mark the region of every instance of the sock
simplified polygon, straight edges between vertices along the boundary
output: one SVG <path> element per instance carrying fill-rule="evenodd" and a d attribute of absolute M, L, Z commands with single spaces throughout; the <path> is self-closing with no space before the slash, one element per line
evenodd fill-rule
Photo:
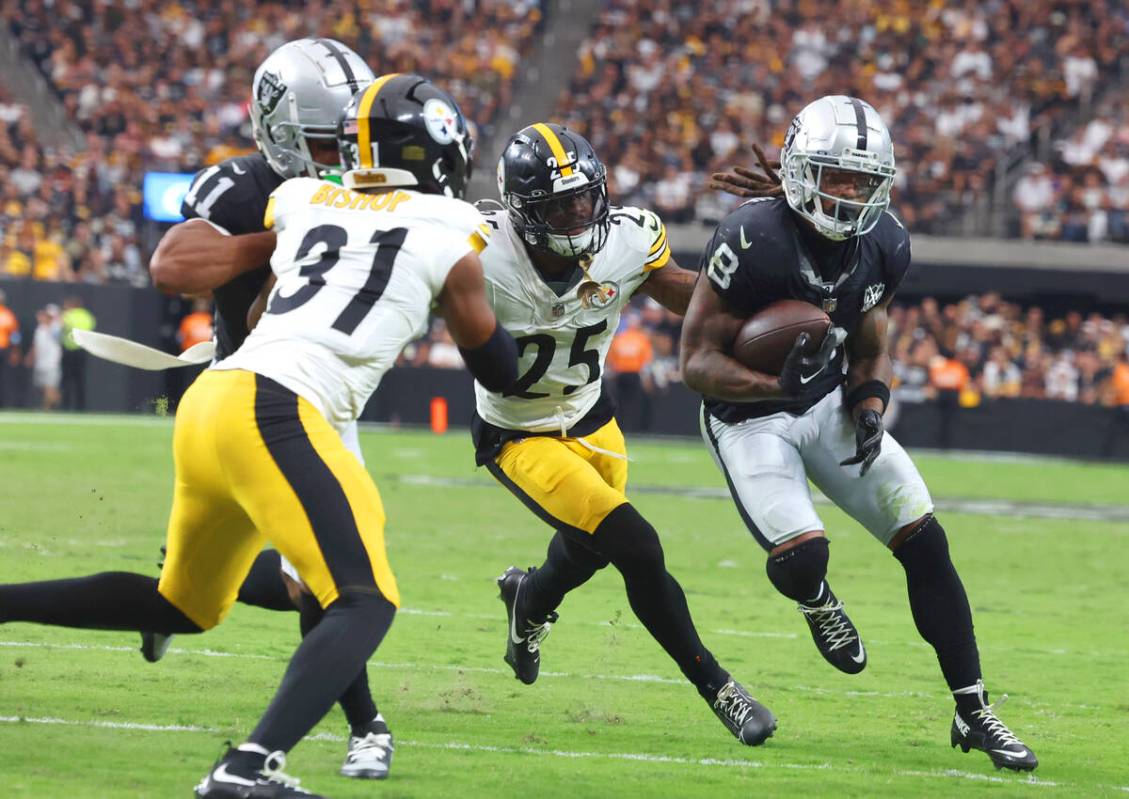
<path fill-rule="evenodd" d="M 329 608 L 303 639 L 291 660 L 281 684 L 270 705 L 248 740 L 270 750 L 288 752 L 320 721 L 362 670 L 390 627 L 396 608 L 377 592 L 345 591 Z"/>
<path fill-rule="evenodd" d="M 266 758 L 270 753 L 263 747 L 250 743 L 244 743 L 238 747 L 230 750 L 223 760 L 228 766 L 229 771 L 245 778 L 253 778 L 264 767 Z"/>
<path fill-rule="evenodd" d="M 16 621 L 88 629 L 149 631 L 166 634 L 179 633 L 199 633 L 203 630 L 157 592 L 158 580 L 144 575 L 122 572 L 106 572 L 85 577 L 5 585 L 0 585 L 0 623 Z"/>
<path fill-rule="evenodd" d="M 281 557 L 278 551 L 269 549 L 261 552 L 254 562 L 251 569 L 239 590 L 238 599 L 240 603 L 278 611 L 290 611 L 295 609 L 281 573 Z"/>
<path fill-rule="evenodd" d="M 593 547 L 620 571 L 633 612 L 704 698 L 711 700 L 730 677 L 702 643 L 694 626 L 681 585 L 666 571 L 663 551 L 656 531 L 628 502 L 611 512 L 597 528 L 593 536 Z"/>
<path fill-rule="evenodd" d="M 989 704 L 988 696 L 981 681 L 963 688 L 953 689 L 952 693 L 959 713 L 966 719 L 974 712 Z"/>
<path fill-rule="evenodd" d="M 934 648 L 944 677 L 952 692 L 970 686 L 981 680 L 980 663 L 969 603 L 964 588 L 951 560 L 944 530 L 931 514 L 893 553 L 905 569 L 911 611 L 919 633 Z"/>
<path fill-rule="evenodd" d="M 766 572 L 770 580 L 781 594 L 799 603 L 813 605 L 822 597 L 829 556 L 829 542 L 824 536 L 809 539 L 786 551 L 768 558 L 766 564 Z"/>
<path fill-rule="evenodd" d="M 608 563 L 607 559 L 594 552 L 586 545 L 558 531 L 550 541 L 545 562 L 523 582 L 521 594 L 523 612 L 526 617 L 539 622 L 558 607 L 567 593 L 583 584 Z"/>

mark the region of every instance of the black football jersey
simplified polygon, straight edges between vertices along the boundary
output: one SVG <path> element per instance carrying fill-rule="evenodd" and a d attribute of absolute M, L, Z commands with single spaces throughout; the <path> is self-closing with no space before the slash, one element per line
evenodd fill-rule
<path fill-rule="evenodd" d="M 265 231 L 263 221 L 269 195 L 283 180 L 260 154 L 230 158 L 201 171 L 195 176 L 182 204 L 181 213 L 187 218 L 202 218 L 217 225 L 233 235 L 238 235 Z M 235 351 L 247 336 L 246 315 L 270 273 L 269 262 L 260 267 L 244 273 L 214 291 L 215 305 L 216 361 L 226 357 Z"/>
<path fill-rule="evenodd" d="M 909 234 L 892 213 L 885 212 L 876 227 L 867 234 L 835 243 L 807 227 L 782 198 L 765 198 L 748 201 L 731 212 L 720 224 L 702 256 L 701 268 L 713 287 L 737 316 L 749 317 L 774 302 L 788 298 L 812 303 L 827 312 L 833 323 L 852 336 L 865 312 L 892 297 L 910 265 Z M 705 397 L 708 413 L 730 424 L 783 411 L 800 415 L 844 381 L 844 347 L 840 347 L 829 367 L 815 378 L 816 400 L 766 400 L 749 403 L 733 403 Z"/>

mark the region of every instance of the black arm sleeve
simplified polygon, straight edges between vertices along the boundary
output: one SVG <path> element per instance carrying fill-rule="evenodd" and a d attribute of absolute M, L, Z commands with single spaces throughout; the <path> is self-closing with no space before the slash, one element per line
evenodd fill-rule
<path fill-rule="evenodd" d="M 510 386 L 517 378 L 517 347 L 512 335 L 500 325 L 496 325 L 494 331 L 486 342 L 474 349 L 458 348 L 471 374 L 483 387 L 492 392 L 500 392 Z"/>

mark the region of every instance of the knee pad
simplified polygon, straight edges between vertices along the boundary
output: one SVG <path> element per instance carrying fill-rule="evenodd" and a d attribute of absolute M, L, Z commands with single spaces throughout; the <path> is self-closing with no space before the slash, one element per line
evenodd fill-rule
<path fill-rule="evenodd" d="M 653 526 L 643 518 L 630 503 L 624 503 L 609 513 L 593 533 L 593 547 L 620 571 L 644 568 L 650 571 L 659 571 L 665 574 L 665 559 L 660 540 Z"/>
<path fill-rule="evenodd" d="M 893 550 L 893 554 L 907 570 L 920 569 L 948 568 L 951 562 L 947 538 L 942 527 L 933 515 L 929 513 L 897 548 Z"/>
<path fill-rule="evenodd" d="M 826 537 L 820 536 L 806 541 L 778 555 L 768 557 L 766 564 L 766 572 L 769 579 L 781 594 L 798 602 L 810 601 L 817 595 L 826 576 L 829 557 L 829 543 Z"/>

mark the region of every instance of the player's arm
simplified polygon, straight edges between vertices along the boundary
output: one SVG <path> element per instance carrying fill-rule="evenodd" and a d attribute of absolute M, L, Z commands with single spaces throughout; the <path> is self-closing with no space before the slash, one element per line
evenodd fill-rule
<path fill-rule="evenodd" d="M 704 274 L 695 286 L 685 317 L 682 330 L 680 364 L 684 382 L 690 388 L 710 397 L 731 402 L 745 402 L 784 396 L 778 377 L 751 370 L 732 358 L 729 353 L 733 341 L 746 320 L 737 314 L 714 288 L 710 279 Z"/>
<path fill-rule="evenodd" d="M 890 398 L 890 386 L 893 376 L 893 369 L 887 342 L 889 298 L 863 314 L 855 333 L 847 342 L 848 367 L 844 403 L 856 426 L 856 455 L 840 462 L 844 466 L 861 465 L 859 475 L 865 475 L 880 453 L 884 433 L 883 414 Z"/>
<path fill-rule="evenodd" d="M 272 230 L 235 236 L 227 234 L 207 220 L 196 218 L 174 225 L 162 238 L 150 261 L 150 272 L 155 286 L 165 292 L 185 294 L 200 294 L 226 284 L 239 275 L 261 267 L 269 261 L 274 249 L 276 237 Z"/>
<path fill-rule="evenodd" d="M 499 324 L 487 299 L 482 264 L 476 252 L 469 252 L 452 267 L 437 300 L 438 310 L 447 323 L 448 329 L 471 373 L 480 384 L 489 391 L 501 392 L 518 378 L 517 348 L 513 337 Z"/>
<path fill-rule="evenodd" d="M 649 272 L 647 278 L 637 291 L 652 298 L 665 308 L 680 315 L 686 314 L 697 278 L 697 273 L 679 266 L 671 257 L 664 266 Z"/>
<path fill-rule="evenodd" d="M 248 331 L 253 330 L 257 325 L 267 306 L 267 302 L 270 294 L 277 281 L 277 277 L 272 273 L 267 278 L 255 299 L 247 311 L 246 322 Z"/>

